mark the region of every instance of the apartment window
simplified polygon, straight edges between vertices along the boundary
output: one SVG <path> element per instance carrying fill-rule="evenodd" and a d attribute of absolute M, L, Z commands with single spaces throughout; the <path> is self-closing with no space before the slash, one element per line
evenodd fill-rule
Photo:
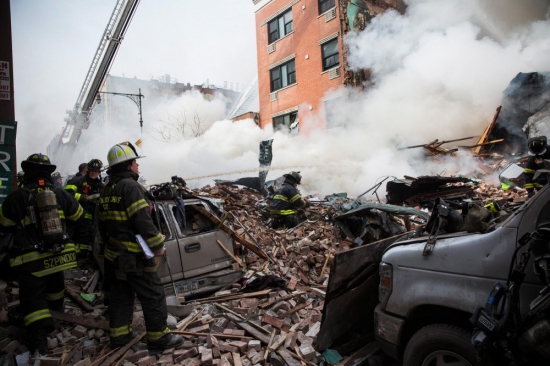
<path fill-rule="evenodd" d="M 295 61 L 294 59 L 284 64 L 270 70 L 271 88 L 271 92 L 273 92 L 290 85 L 296 83 Z"/>
<path fill-rule="evenodd" d="M 322 14 L 335 7 L 335 0 L 318 0 L 319 4 L 319 14 Z"/>
<path fill-rule="evenodd" d="M 290 33 L 293 31 L 292 13 L 292 9 L 289 9 L 288 11 L 273 20 L 268 23 L 269 43 L 270 44 Z"/>
<path fill-rule="evenodd" d="M 290 126 L 296 121 L 298 112 L 297 111 L 295 112 L 291 112 L 291 113 L 276 117 L 273 118 L 273 127 L 274 131 L 284 129 L 282 130 L 288 131 L 290 130 Z"/>
<path fill-rule="evenodd" d="M 322 49 L 323 67 L 323 71 L 327 70 L 339 65 L 338 41 L 338 37 L 334 39 L 321 45 Z"/>

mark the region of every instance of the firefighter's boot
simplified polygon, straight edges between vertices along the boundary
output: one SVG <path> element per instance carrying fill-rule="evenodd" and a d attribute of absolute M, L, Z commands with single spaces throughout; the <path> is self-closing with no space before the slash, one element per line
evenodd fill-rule
<path fill-rule="evenodd" d="M 168 333 L 162 337 L 157 341 L 148 341 L 148 345 L 149 355 L 153 355 L 161 353 L 167 349 L 175 348 L 183 344 L 184 340 L 182 336 L 173 334 L 174 333 Z"/>

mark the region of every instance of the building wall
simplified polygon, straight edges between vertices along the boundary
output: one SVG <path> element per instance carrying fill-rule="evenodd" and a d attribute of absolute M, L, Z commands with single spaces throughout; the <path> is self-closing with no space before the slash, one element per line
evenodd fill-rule
<path fill-rule="evenodd" d="M 328 91 L 335 90 L 342 85 L 363 88 L 370 86 L 370 75 L 369 70 L 349 71 L 345 55 L 347 50 L 342 40 L 344 35 L 351 31 L 362 31 L 374 16 L 392 8 L 402 12 L 406 8 L 402 0 L 335 0 L 334 18 L 324 13 L 319 15 L 319 0 L 252 0 L 256 7 L 256 32 L 258 59 L 258 72 L 260 115 L 260 128 L 272 124 L 273 117 L 298 109 L 299 133 L 307 133 L 313 129 L 326 129 L 324 103 L 323 99 Z M 295 55 L 296 75 L 296 84 L 279 90 L 275 101 L 271 98 L 270 67 L 291 55 Z M 275 51 L 268 52 L 268 20 L 280 11 L 292 4 L 293 32 L 274 42 Z M 337 33 L 339 56 L 339 65 L 336 70 L 323 71 L 322 60 L 322 52 L 320 41 Z M 318 115 L 316 119 L 308 119 L 312 115 Z M 310 123 L 304 124 L 307 119 Z"/>
<path fill-rule="evenodd" d="M 239 121 L 240 120 L 251 119 L 256 123 L 254 124 L 259 125 L 260 118 L 259 113 L 255 112 L 247 112 L 245 113 L 240 115 L 233 118 L 232 119 L 233 122 Z"/>
<path fill-rule="evenodd" d="M 258 70 L 260 110 L 260 126 L 263 128 L 272 122 L 273 115 L 289 109 L 299 108 L 298 116 L 300 133 L 308 133 L 302 122 L 312 113 L 318 113 L 321 99 L 326 91 L 333 88 L 335 89 L 342 85 L 342 76 L 330 79 L 328 71 L 323 72 L 321 47 L 318 42 L 322 39 L 340 31 L 338 8 L 336 7 L 336 16 L 326 23 L 324 15 L 319 15 L 317 0 L 273 0 L 256 12 L 256 23 L 258 59 Z M 270 95 L 270 75 L 269 66 L 293 54 L 295 55 L 296 77 L 296 84 L 278 91 L 277 100 L 271 102 Z M 293 25 L 294 31 L 275 42 L 275 51 L 268 54 L 268 24 L 261 24 L 267 19 L 290 3 L 294 3 L 292 7 Z M 341 55 L 341 34 L 338 38 L 339 51 Z"/>

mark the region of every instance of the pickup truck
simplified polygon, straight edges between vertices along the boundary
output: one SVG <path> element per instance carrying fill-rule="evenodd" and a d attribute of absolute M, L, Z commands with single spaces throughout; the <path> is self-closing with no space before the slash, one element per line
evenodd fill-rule
<path fill-rule="evenodd" d="M 473 327 L 469 320 L 479 306 L 484 306 L 495 282 L 506 283 L 511 265 L 526 248 L 521 248 L 515 256 L 519 238 L 526 233 L 535 231 L 537 223 L 550 220 L 550 190 L 547 185 L 492 231 L 484 233 L 460 232 L 438 236 L 432 251 L 426 253 L 427 235 L 407 240 L 408 233 L 399 235 L 337 254 L 334 259 L 326 295 L 321 329 L 317 337 L 317 350 L 345 347 L 353 341 L 365 344 L 374 341 L 388 355 L 406 365 L 491 365 L 491 359 L 476 360 L 476 351 L 471 342 Z M 528 271 L 520 292 L 520 308 L 522 316 L 527 313 L 530 303 L 543 287 L 534 273 L 531 257 Z"/>
<path fill-rule="evenodd" d="M 234 261 L 219 245 L 218 241 L 224 245 L 230 253 L 234 253 L 234 241 L 230 236 L 196 209 L 200 207 L 217 216 L 220 211 L 212 201 L 205 198 L 184 198 L 185 226 L 181 220 L 176 220 L 177 208 L 173 200 L 155 201 L 153 214 L 154 221 L 158 216 L 160 231 L 166 236 L 165 243 L 167 256 L 171 268 L 166 264 L 160 264 L 159 276 L 165 287 L 165 294 L 173 295 L 172 279 L 179 295 L 189 298 L 216 291 L 237 281 L 242 277 L 242 269 L 232 269 Z M 172 272 L 172 278 L 169 273 L 170 268 Z"/>
<path fill-rule="evenodd" d="M 165 237 L 166 256 L 168 264 L 163 257 L 159 258 L 159 276 L 164 286 L 166 296 L 192 298 L 214 292 L 239 280 L 243 274 L 242 269 L 232 269 L 234 261 L 229 254 L 220 247 L 218 241 L 222 243 L 229 252 L 234 253 L 234 240 L 226 232 L 219 228 L 200 212 L 205 210 L 219 218 L 222 211 L 222 201 L 203 197 L 187 195 L 183 198 L 185 222 L 177 215 L 178 209 L 175 199 L 158 199 L 153 202 L 152 219 Z"/>

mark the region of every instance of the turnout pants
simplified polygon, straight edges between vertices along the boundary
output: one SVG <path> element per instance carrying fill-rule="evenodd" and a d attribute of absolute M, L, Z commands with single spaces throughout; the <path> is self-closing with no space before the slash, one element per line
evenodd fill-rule
<path fill-rule="evenodd" d="M 292 228 L 298 225 L 299 221 L 296 214 L 291 214 L 293 215 L 273 215 L 273 220 L 272 225 L 271 225 L 273 229 L 281 229 L 279 228 L 287 229 Z"/>
<path fill-rule="evenodd" d="M 131 324 L 133 317 L 133 307 L 136 294 L 142 306 L 147 333 L 147 339 L 150 341 L 158 341 L 161 337 L 170 332 L 167 326 L 167 308 L 164 290 L 159 277 L 156 272 L 148 272 L 144 270 L 140 270 L 133 272 L 129 271 L 122 274 L 118 269 L 118 265 L 109 260 L 105 260 L 105 274 L 111 274 L 111 295 L 109 308 L 110 314 L 110 334 L 111 340 L 126 336 L 132 332 Z"/>
<path fill-rule="evenodd" d="M 48 333 L 55 329 L 55 325 L 49 309 L 53 310 L 63 312 L 64 296 L 64 276 L 63 271 L 58 272 L 42 277 L 37 277 L 23 270 L 17 270 L 17 275 L 20 287 L 19 291 L 19 295 L 21 307 L 24 318 L 24 324 L 30 332 L 44 331 Z"/>

